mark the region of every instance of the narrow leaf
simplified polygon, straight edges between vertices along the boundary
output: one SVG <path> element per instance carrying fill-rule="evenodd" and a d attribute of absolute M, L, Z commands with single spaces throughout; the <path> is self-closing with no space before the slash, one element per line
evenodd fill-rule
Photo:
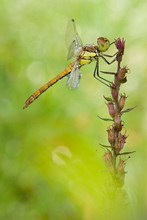
<path fill-rule="evenodd" d="M 120 155 L 124 155 L 131 154 L 137 151 L 131 151 L 129 152 L 125 152 L 117 154 Z"/>
<path fill-rule="evenodd" d="M 104 121 L 111 121 L 112 122 L 114 120 L 107 118 L 103 118 L 99 116 L 96 116 L 99 118 Z"/>
<path fill-rule="evenodd" d="M 129 108 L 121 112 L 122 114 L 125 113 L 129 112 L 136 108 L 138 106 L 133 106 L 135 107 Z"/>
<path fill-rule="evenodd" d="M 110 97 L 103 96 L 106 101 L 111 102 L 109 101 L 113 102 L 112 98 Z"/>
<path fill-rule="evenodd" d="M 100 144 L 99 145 L 106 148 L 112 148 L 112 146 L 108 145 L 110 146 L 106 145 Z"/>

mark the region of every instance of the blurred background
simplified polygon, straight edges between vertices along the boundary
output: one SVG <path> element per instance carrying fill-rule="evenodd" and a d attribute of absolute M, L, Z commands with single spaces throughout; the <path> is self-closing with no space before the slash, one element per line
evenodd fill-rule
<path fill-rule="evenodd" d="M 120 1 L 111 0 L 107 1 L 97 0 L 44 0 L 40 1 L 30 0 L 0 0 L 0 7 L 0 118 L 0 219 L 5 220 L 27 220 L 65 220 L 69 219 L 80 220 L 115 219 L 142 219 L 146 219 L 147 213 L 147 177 L 146 173 L 147 167 L 147 140 L 146 136 L 147 130 L 147 105 L 146 98 L 147 66 L 146 62 L 147 52 L 147 1 L 128 0 Z M 107 37 L 111 42 L 118 37 L 123 37 L 126 41 L 126 46 L 123 64 L 129 66 L 128 82 L 122 86 L 121 93 L 125 92 L 128 97 L 126 105 L 131 108 L 137 104 L 137 108 L 123 117 L 128 137 L 125 151 L 136 151 L 127 162 L 124 189 L 126 204 L 113 205 L 114 200 L 107 197 L 105 185 L 109 184 L 109 175 L 104 165 L 102 158 L 105 151 L 100 147 L 99 143 L 108 145 L 106 131 L 110 123 L 99 120 L 97 116 L 108 117 L 107 108 L 103 96 L 109 96 L 110 92 L 108 88 L 93 78 L 94 63 L 82 68 L 83 76 L 79 87 L 75 92 L 66 87 L 66 78 L 56 84 L 45 93 L 28 108 L 24 110 L 22 108 L 26 99 L 37 89 L 65 68 L 69 63 L 66 59 L 67 49 L 65 43 L 65 35 L 67 24 L 72 17 L 76 20 L 77 28 L 84 44 L 89 43 L 96 43 L 97 37 L 102 36 Z M 108 66 L 101 61 L 101 69 L 107 71 L 115 71 L 115 64 Z M 112 54 L 116 51 L 113 46 L 108 53 Z M 107 186 L 110 191 L 112 186 Z"/>

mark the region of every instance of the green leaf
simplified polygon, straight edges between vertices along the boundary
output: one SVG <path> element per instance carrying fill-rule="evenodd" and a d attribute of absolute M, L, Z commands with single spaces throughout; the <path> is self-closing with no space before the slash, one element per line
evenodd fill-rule
<path fill-rule="evenodd" d="M 104 121 L 111 121 L 112 123 L 113 119 L 105 118 L 103 118 L 99 116 L 96 116 L 99 118 Z"/>
<path fill-rule="evenodd" d="M 98 144 L 101 146 L 105 148 L 112 148 L 112 146 L 108 145 Z"/>
<path fill-rule="evenodd" d="M 106 101 L 111 102 L 109 101 L 113 102 L 113 101 L 111 97 L 107 97 L 103 96 Z"/>
<path fill-rule="evenodd" d="M 135 107 L 129 108 L 121 112 L 122 114 L 125 113 L 129 112 L 136 108 L 138 106 L 133 106 Z"/>
<path fill-rule="evenodd" d="M 125 152 L 117 154 L 120 155 L 124 155 L 131 154 L 137 151 L 131 151 L 129 152 Z"/>

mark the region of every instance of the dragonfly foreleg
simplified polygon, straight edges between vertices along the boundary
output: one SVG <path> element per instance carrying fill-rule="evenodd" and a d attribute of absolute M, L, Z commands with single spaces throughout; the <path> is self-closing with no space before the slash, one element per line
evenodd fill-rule
<path fill-rule="evenodd" d="M 110 46 L 113 44 L 115 44 L 115 42 L 114 40 L 111 44 L 110 42 Z"/>

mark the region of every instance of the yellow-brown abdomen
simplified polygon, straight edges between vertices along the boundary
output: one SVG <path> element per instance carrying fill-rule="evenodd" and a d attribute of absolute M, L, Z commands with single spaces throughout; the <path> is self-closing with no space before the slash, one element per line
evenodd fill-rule
<path fill-rule="evenodd" d="M 27 99 L 23 108 L 24 109 L 26 108 L 44 92 L 50 87 L 56 83 L 58 81 L 70 73 L 75 63 L 74 62 L 72 63 L 63 71 L 51 80 L 36 91 Z"/>

